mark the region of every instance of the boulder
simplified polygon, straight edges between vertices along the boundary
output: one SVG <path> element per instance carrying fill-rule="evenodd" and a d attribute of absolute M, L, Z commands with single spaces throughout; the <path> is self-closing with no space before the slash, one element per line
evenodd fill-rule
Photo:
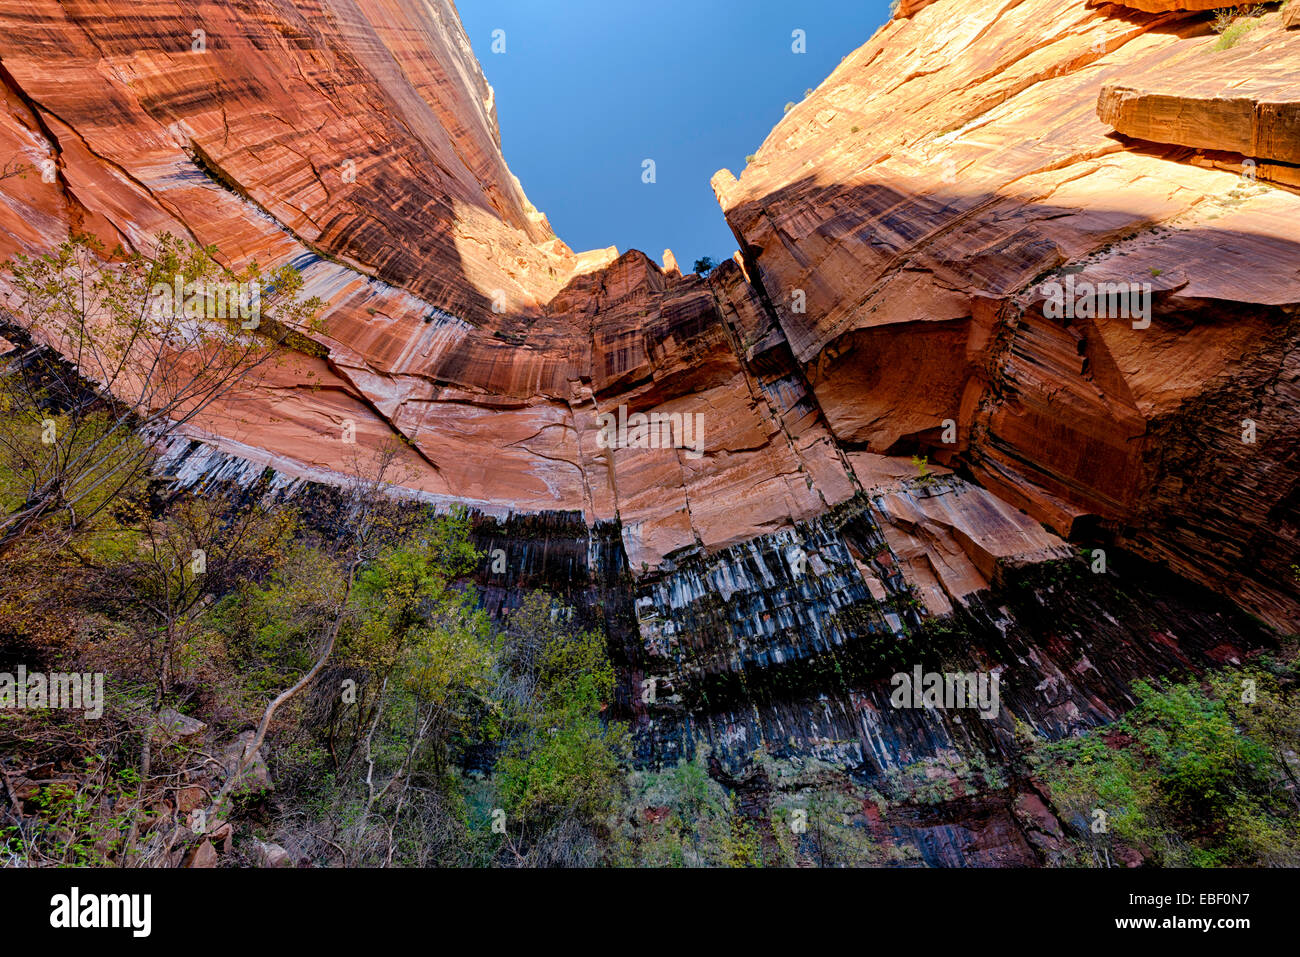
<path fill-rule="evenodd" d="M 207 725 L 201 721 L 170 708 L 164 708 L 157 714 L 157 726 L 158 736 L 166 742 L 170 743 L 178 741 L 187 743 L 196 739 L 207 729 Z"/>
<path fill-rule="evenodd" d="M 231 793 L 237 796 L 253 796 L 272 792 L 274 787 L 267 764 L 259 749 L 247 755 L 256 734 L 247 730 L 225 747 L 222 753 L 222 765 L 227 776 L 235 774 L 241 761 L 247 759 L 246 764 Z"/>
<path fill-rule="evenodd" d="M 209 797 L 205 789 L 195 786 L 187 786 L 179 790 L 176 795 L 176 806 L 179 813 L 187 815 L 192 811 L 203 806 L 208 803 Z"/>
<path fill-rule="evenodd" d="M 270 868 L 289 868 L 294 866 L 292 859 L 288 852 L 278 844 L 272 843 L 255 842 L 254 851 L 259 867 Z"/>
<path fill-rule="evenodd" d="M 211 841 L 205 839 L 200 842 L 198 846 L 186 856 L 185 868 L 216 868 L 219 864 L 219 856 Z"/>

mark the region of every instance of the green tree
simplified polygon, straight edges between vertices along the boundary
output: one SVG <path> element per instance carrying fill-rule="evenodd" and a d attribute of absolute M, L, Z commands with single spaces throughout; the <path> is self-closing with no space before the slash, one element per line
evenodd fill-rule
<path fill-rule="evenodd" d="M 1255 703 L 1241 703 L 1242 672 L 1227 672 L 1212 679 L 1209 691 L 1196 682 L 1173 684 L 1162 690 L 1142 681 L 1134 685 L 1139 704 L 1118 723 L 1075 738 L 1040 747 L 1035 757 L 1059 807 L 1083 823 L 1084 841 L 1098 863 L 1110 860 L 1112 835 L 1160 864 L 1178 866 L 1295 865 L 1300 859 L 1294 824 L 1299 809 L 1294 793 L 1287 788 L 1291 774 L 1284 755 L 1270 748 L 1270 739 L 1294 727 L 1295 695 L 1260 681 Z M 1102 811 L 1105 829 L 1090 827 Z"/>
<path fill-rule="evenodd" d="M 22 539 L 40 532 L 63 544 L 72 540 L 146 477 L 153 459 L 152 443 L 193 421 L 214 401 L 251 386 L 297 333 L 312 326 L 321 301 L 301 298 L 302 277 L 288 264 L 263 275 L 255 262 L 236 273 L 219 264 L 215 248 L 205 248 L 164 235 L 151 255 L 105 251 L 96 239 L 75 235 L 46 256 L 19 256 L 8 265 L 20 305 L 12 319 L 24 349 L 0 370 L 0 539 L 0 557 Z M 237 290 L 243 290 L 245 308 L 239 308 Z"/>
<path fill-rule="evenodd" d="M 542 592 L 534 592 L 512 617 L 503 648 L 507 672 L 526 692 L 506 696 L 515 702 L 515 730 L 494 772 L 508 820 L 507 842 L 516 862 L 588 863 L 595 852 L 596 838 L 604 833 L 624 791 L 623 764 L 628 754 L 627 731 L 621 723 L 604 721 L 602 714 L 612 699 L 615 679 L 601 629 L 576 630 L 568 625 L 571 610 L 557 604 Z"/>

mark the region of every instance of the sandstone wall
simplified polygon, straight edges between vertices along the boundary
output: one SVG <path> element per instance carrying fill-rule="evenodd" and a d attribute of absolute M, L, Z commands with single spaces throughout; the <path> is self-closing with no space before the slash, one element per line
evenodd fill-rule
<path fill-rule="evenodd" d="M 407 439 L 404 484 L 435 502 L 465 502 L 486 514 L 576 512 L 589 524 L 616 521 L 634 574 L 794 527 L 864 494 L 887 493 L 891 549 L 929 608 L 941 612 L 1016 556 L 1051 554 L 1063 537 L 1120 545 L 1222 591 L 1283 628 L 1297 621 L 1296 324 L 1300 290 L 1300 197 L 1284 187 L 1294 161 L 1300 36 L 1272 12 L 1231 49 L 1217 50 L 1207 14 L 1037 0 L 911 3 L 782 120 L 739 179 L 720 172 L 714 187 L 744 254 L 703 280 L 614 249 L 573 254 L 528 201 L 502 158 L 491 94 L 450 2 L 254 0 L 240 5 L 172 0 L 136 4 L 0 0 L 0 156 L 29 173 L 0 180 L 0 252 L 47 250 L 74 228 L 140 249 L 165 230 L 215 245 L 231 264 L 294 262 L 327 305 L 317 354 L 295 356 L 256 392 L 206 415 L 196 436 L 222 452 L 297 478 L 330 479 L 354 457 L 400 435 Z M 1041 288 L 1068 274 L 1079 282 L 1142 282 L 1152 287 L 1151 325 L 1097 316 L 1052 317 Z M 678 448 L 602 448 L 598 416 L 619 411 L 702 417 L 700 455 Z M 901 503 L 918 476 L 912 454 L 955 469 L 984 488 L 934 535 L 920 530 L 937 517 Z"/>
<path fill-rule="evenodd" d="M 1028 1 L 1011 5 L 943 0 L 887 25 L 778 124 L 739 181 L 723 170 L 714 187 L 835 437 L 843 446 L 888 454 L 927 450 L 1064 535 L 1103 534 L 1236 597 L 1280 625 L 1297 621 L 1293 562 L 1297 546 L 1296 324 L 1300 294 L 1300 195 L 1241 172 L 1245 159 L 1291 163 L 1299 141 L 1293 117 L 1300 100 L 1300 39 L 1272 12 L 1234 46 L 1219 50 L 1207 16 L 1191 13 L 1142 14 L 1117 7 Z M 1153 314 L 1148 328 L 1120 316 L 1046 317 L 1043 283 L 1077 281 L 1149 284 Z M 956 423 L 956 442 L 943 442 L 944 421 Z"/>

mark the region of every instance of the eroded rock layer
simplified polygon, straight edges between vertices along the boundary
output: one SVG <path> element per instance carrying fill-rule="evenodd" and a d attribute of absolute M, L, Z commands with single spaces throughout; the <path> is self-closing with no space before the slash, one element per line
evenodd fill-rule
<path fill-rule="evenodd" d="M 1109 6 L 1027 1 L 1015 4 L 938 2 L 887 25 L 778 125 L 738 182 L 724 170 L 714 187 L 835 438 L 845 447 L 889 454 L 926 450 L 1065 536 L 1100 533 L 1226 592 L 1276 624 L 1293 628 L 1298 612 L 1292 562 L 1297 546 L 1296 324 L 1300 294 L 1300 195 L 1208 161 L 1188 146 L 1285 162 L 1299 142 L 1290 116 L 1300 88 L 1300 39 L 1272 12 L 1225 50 L 1201 13 L 1144 14 Z M 1062 310 L 1050 290 L 1097 289 L 1120 283 L 1140 295 L 1119 311 L 1079 293 Z M 1167 110 L 1150 97 L 1131 90 L 1177 91 Z"/>
<path fill-rule="evenodd" d="M 579 510 L 589 522 L 620 520 L 633 569 L 649 569 L 682 550 L 716 550 L 824 513 L 882 477 L 860 458 L 927 451 L 1063 535 L 1102 532 L 1205 581 L 1239 591 L 1241 601 L 1277 623 L 1295 614 L 1286 556 L 1295 552 L 1293 429 L 1285 423 L 1298 289 L 1296 196 L 1233 175 L 1222 155 L 1278 168 L 1296 160 L 1297 37 L 1272 13 L 1231 49 L 1217 50 L 1205 16 L 1045 2 L 912 5 L 851 57 L 774 131 L 738 183 L 720 173 L 717 193 L 744 249 L 743 267 L 728 263 L 707 280 L 661 269 L 640 253 L 570 253 L 524 196 L 500 155 L 491 96 L 450 4 L 259 1 L 237 11 L 223 4 L 167 2 L 127 12 L 95 3 L 0 4 L 0 54 L 8 106 L 0 131 L 13 163 L 44 175 L 3 180 L 8 251 L 46 249 L 74 227 L 138 248 L 168 230 L 217 246 L 230 261 L 294 262 L 327 305 L 319 355 L 301 355 L 236 408 L 215 407 L 200 425 L 210 441 L 313 479 L 338 469 L 345 432 L 371 448 L 397 432 L 410 440 L 405 483 L 436 501 L 462 501 L 491 513 Z M 1155 316 L 1149 328 L 1096 316 L 1045 319 L 1035 284 L 1073 271 L 1083 280 L 1141 281 L 1151 286 Z M 698 420 L 694 447 L 606 447 L 601 414 Z M 1194 446 L 1222 467 L 1177 471 Z M 1234 439 L 1246 418 L 1258 422 L 1254 447 Z"/>
<path fill-rule="evenodd" d="M 707 745 L 714 774 L 760 806 L 788 787 L 754 753 L 818 763 L 885 793 L 888 812 L 863 805 L 864 825 L 905 864 L 1049 862 L 1063 830 L 1031 783 L 1012 781 L 1017 721 L 1051 738 L 1110 720 L 1130 705 L 1132 679 L 1243 661 L 1273 639 L 1227 600 L 1283 630 L 1296 631 L 1300 522 L 1300 197 L 1295 190 L 1300 37 L 1275 10 L 1223 50 L 1198 3 L 912 1 L 779 124 L 739 179 L 722 170 L 713 185 L 742 251 L 703 279 L 634 251 L 571 252 L 527 200 L 501 156 L 491 95 L 449 0 L 249 0 L 245 3 L 0 0 L 0 160 L 28 175 L 0 177 L 0 253 L 48 251 L 74 229 L 141 250 L 166 231 L 215 246 L 231 265 L 293 263 L 326 305 L 315 343 L 163 449 L 162 468 L 183 486 L 225 481 L 285 496 L 317 495 L 356 459 L 402 436 L 402 484 L 423 500 L 472 508 L 481 545 L 507 552 L 507 572 L 480 575 L 486 607 L 506 616 L 530 587 L 552 589 L 607 626 L 621 675 L 617 713 L 635 722 L 640 760 L 667 764 Z M 995 721 L 886 707 L 890 672 L 921 663 L 1002 674 L 1006 708 Z M 909 776 L 942 783 L 948 799 L 920 803 L 898 790 Z M 609 424 L 657 423 L 648 441 L 607 441 Z"/>

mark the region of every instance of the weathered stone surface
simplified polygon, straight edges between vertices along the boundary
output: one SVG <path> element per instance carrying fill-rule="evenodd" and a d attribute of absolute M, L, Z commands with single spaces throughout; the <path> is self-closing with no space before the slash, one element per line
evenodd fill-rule
<path fill-rule="evenodd" d="M 206 463 L 250 475 L 269 465 L 288 478 L 328 481 L 399 433 L 411 442 L 401 450 L 401 483 L 435 503 L 463 502 L 486 513 L 580 511 L 591 522 L 622 518 L 636 568 L 683 547 L 716 547 L 803 518 L 853 493 L 852 478 L 797 381 L 768 371 L 763 383 L 735 357 L 725 315 L 763 311 L 734 263 L 707 282 L 611 249 L 573 255 L 532 210 L 500 158 L 488 91 L 449 4 L 327 4 L 322 11 L 287 0 L 261 0 L 237 18 L 219 5 L 162 4 L 137 14 L 75 4 L 0 7 L 9 112 L 0 125 L 15 157 L 34 168 L 49 159 L 58 174 L 50 185 L 17 178 L 0 183 L 14 221 L 3 251 L 47 249 L 74 225 L 138 247 L 165 230 L 217 245 L 232 262 L 296 263 L 303 271 L 307 292 L 326 300 L 321 356 L 294 355 L 235 403 L 209 408 L 188 432 L 222 455 L 173 444 L 167 460 L 192 473 Z M 705 444 L 698 458 L 672 448 L 598 449 L 597 416 L 622 408 L 631 413 L 704 414 Z M 206 30 L 206 51 L 190 49 L 194 28 Z"/>
<path fill-rule="evenodd" d="M 999 576 L 999 568 L 1004 562 L 1029 563 L 1073 557 L 1073 550 L 1035 521 L 984 490 L 965 483 L 939 479 L 930 484 L 913 484 L 872 496 L 883 534 L 893 553 L 904 563 L 903 574 L 933 615 L 950 614 L 953 604 L 988 588 Z"/>
<path fill-rule="evenodd" d="M 1226 3 L 1222 0 L 1123 0 L 1117 5 L 1150 13 L 1157 13 L 1183 11 L 1202 11 L 1241 6 L 1240 4 Z M 1100 6 L 1104 0 L 1089 0 L 1090 4 Z"/>
<path fill-rule="evenodd" d="M 254 852 L 258 861 L 258 866 L 269 868 L 280 868 L 293 867 L 292 858 L 286 850 L 278 844 L 272 843 L 254 842 Z"/>
<path fill-rule="evenodd" d="M 778 124 L 739 181 L 724 171 L 713 180 L 715 189 L 833 435 L 848 447 L 886 455 L 924 451 L 937 461 L 965 466 L 989 490 L 1065 535 L 1104 535 L 1224 591 L 1283 627 L 1300 619 L 1287 564 L 1297 552 L 1296 477 L 1286 458 L 1295 446 L 1295 322 L 1300 301 L 1300 197 L 1195 160 L 1186 146 L 1123 142 L 1096 115 L 1098 97 L 1107 85 L 1181 90 L 1212 82 L 1263 103 L 1271 90 L 1296 88 L 1300 49 L 1274 13 L 1230 50 L 1218 51 L 1203 19 L 1034 2 L 1005 5 L 939 1 L 909 19 L 892 21 Z M 1141 329 L 1122 317 L 1046 317 L 1043 281 L 1063 282 L 1067 272 L 1081 280 L 1149 283 L 1153 321 Z M 1284 122 L 1248 132 L 1274 155 L 1291 155 L 1293 136 Z M 1240 440 L 1246 418 L 1262 430 L 1253 446 Z M 957 425 L 956 442 L 942 441 L 945 422 Z"/>
<path fill-rule="evenodd" d="M 223 771 L 227 777 L 236 774 L 241 763 L 246 762 L 231 792 L 238 796 L 252 796 L 264 794 L 274 791 L 274 786 L 267 764 L 259 749 L 248 753 L 256 734 L 250 730 L 242 733 L 223 749 L 221 762 Z"/>
<path fill-rule="evenodd" d="M 211 841 L 204 839 L 186 859 L 185 867 L 205 869 L 217 867 L 219 863 L 219 857 L 216 850 Z"/>
<path fill-rule="evenodd" d="M 1277 13 L 1222 52 L 1202 15 L 1035 1 L 904 0 L 895 18 L 780 123 L 739 180 L 720 172 L 714 188 L 744 252 L 703 279 L 634 251 L 573 252 L 552 234 L 501 159 L 491 95 L 449 2 L 255 0 L 241 7 L 163 1 L 143 7 L 0 0 L 0 155 L 54 175 L 0 179 L 1 252 L 46 250 L 75 227 L 139 249 L 164 230 L 216 245 L 230 262 L 295 263 L 326 307 L 317 355 L 294 355 L 239 402 L 213 408 L 166 450 L 165 464 L 184 480 L 215 473 L 239 481 L 274 467 L 281 485 L 336 480 L 350 459 L 403 435 L 401 484 L 433 503 L 464 502 L 486 516 L 576 513 L 589 525 L 616 521 L 631 572 L 642 576 L 793 529 L 867 494 L 881 522 L 881 552 L 934 612 L 957 607 L 994 580 L 999 564 L 1059 555 L 1064 536 L 1108 539 L 1218 588 L 1278 625 L 1295 621 L 1296 481 L 1293 463 L 1300 197 L 1239 177 L 1248 145 L 1262 177 L 1283 181 L 1297 141 L 1292 116 L 1300 34 L 1283 33 Z M 1151 283 L 1151 326 L 1098 316 L 1051 317 L 1041 286 L 1068 273 L 1079 280 Z M 601 416 L 700 416 L 697 448 L 605 446 Z M 977 480 L 943 496 L 916 492 L 913 452 Z M 857 590 L 876 599 L 884 579 L 857 558 Z M 1257 442 L 1240 442 L 1243 419 L 1256 422 Z"/>
<path fill-rule="evenodd" d="M 1267 76 L 1263 83 L 1239 82 L 1230 90 L 1223 84 L 1214 65 L 1207 65 L 1201 77 L 1179 77 L 1177 87 L 1153 84 L 1140 87 L 1111 83 L 1102 88 L 1098 102 L 1098 114 L 1102 121 L 1125 135 L 1156 142 L 1238 153 L 1248 156 L 1276 160 L 1294 165 L 1300 162 L 1300 75 Z M 1256 48 L 1255 53 L 1268 53 L 1264 69 L 1270 72 L 1278 67 L 1275 50 Z M 1292 56 L 1300 49 L 1300 39 L 1296 39 Z"/>
<path fill-rule="evenodd" d="M 189 742 L 206 730 L 207 725 L 203 722 L 169 708 L 163 708 L 158 715 L 158 727 L 160 735 L 166 739 Z"/>
<path fill-rule="evenodd" d="M 209 796 L 205 789 L 197 786 L 180 788 L 176 795 L 176 802 L 177 810 L 183 815 L 187 815 L 192 811 L 203 806 L 208 802 Z"/>
<path fill-rule="evenodd" d="M 408 394 L 441 379 L 475 393 L 503 385 L 509 398 L 535 395 L 541 383 L 524 356 L 514 376 L 506 369 L 510 346 L 474 325 L 493 321 L 492 301 L 500 292 L 511 316 L 530 316 L 577 270 L 592 264 L 569 252 L 531 208 L 499 155 L 491 97 L 450 4 L 299 4 L 267 1 L 237 11 L 224 5 L 166 3 L 133 12 L 86 4 L 0 5 L 7 111 L 0 118 L 0 152 L 35 170 L 55 175 L 5 179 L 6 252 L 46 249 L 74 227 L 140 248 L 164 230 L 216 245 L 231 262 L 294 263 L 303 268 L 308 291 L 326 299 L 326 360 L 300 356 L 234 409 L 215 408 L 197 425 L 232 448 L 262 449 L 297 474 L 314 475 L 340 467 L 342 426 L 353 423 L 361 450 L 391 439 L 395 428 L 376 407 L 393 412 Z M 475 476 L 412 454 L 412 486 L 432 495 L 446 495 L 452 482 L 463 497 L 541 508 L 557 504 L 547 460 L 526 446 L 504 447 L 496 469 L 501 489 L 475 489 Z M 503 429 L 503 446 L 534 426 L 526 409 L 515 434 Z M 205 30 L 206 50 L 191 49 L 194 29 Z M 451 458 L 462 450 L 443 446 L 434 451 Z"/>
<path fill-rule="evenodd" d="M 930 5 L 935 0 L 899 0 L 897 8 L 895 12 L 895 17 L 900 18 L 906 18 L 914 15 L 924 8 Z"/>

